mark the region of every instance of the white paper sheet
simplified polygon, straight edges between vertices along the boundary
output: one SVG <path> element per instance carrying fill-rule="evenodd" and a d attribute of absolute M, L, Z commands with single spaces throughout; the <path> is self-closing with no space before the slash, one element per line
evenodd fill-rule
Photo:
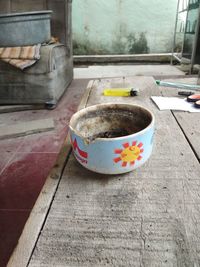
<path fill-rule="evenodd" d="M 151 98 L 156 104 L 160 110 L 178 110 L 192 112 L 200 112 L 200 108 L 195 108 L 194 103 L 187 102 L 187 100 L 186 99 L 182 99 L 177 97 L 168 97 L 156 96 L 152 96 Z"/>

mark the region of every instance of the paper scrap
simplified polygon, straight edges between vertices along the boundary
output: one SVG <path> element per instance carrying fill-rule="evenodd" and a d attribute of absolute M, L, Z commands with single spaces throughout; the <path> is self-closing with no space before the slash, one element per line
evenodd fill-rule
<path fill-rule="evenodd" d="M 195 103 L 188 102 L 186 98 L 184 99 L 183 99 L 176 97 L 170 97 L 156 96 L 152 96 L 151 98 L 155 103 L 160 110 L 178 110 L 192 112 L 200 112 L 200 109 L 195 107 L 194 104 Z"/>

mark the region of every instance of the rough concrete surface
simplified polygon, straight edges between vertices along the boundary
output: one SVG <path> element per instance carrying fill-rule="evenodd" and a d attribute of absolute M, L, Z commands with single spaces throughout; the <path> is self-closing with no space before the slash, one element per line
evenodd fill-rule
<path fill-rule="evenodd" d="M 102 96 L 102 90 L 111 83 L 109 79 L 95 81 L 89 98 L 88 105 L 98 104 L 104 102 L 119 102 L 139 104 L 148 108 L 154 113 L 156 124 L 154 147 L 152 155 L 146 164 L 132 172 L 122 175 L 100 175 L 89 171 L 81 166 L 71 154 L 54 199 L 30 261 L 29 267 L 77 266 L 84 267 L 97 266 L 166 267 L 177 266 L 184 267 L 199 266 L 200 260 L 199 244 L 200 236 L 199 222 L 200 218 L 199 207 L 200 200 L 199 191 L 199 181 L 200 165 L 195 153 L 195 148 L 191 147 L 188 134 L 183 132 L 180 126 L 181 120 L 169 111 L 160 112 L 150 99 L 151 94 L 160 95 L 160 89 L 155 84 L 154 80 L 149 77 L 136 77 L 124 80 L 133 84 L 141 89 L 139 96 L 134 98 L 110 98 Z M 122 82 L 122 79 L 113 79 L 111 82 Z"/>
<path fill-rule="evenodd" d="M 143 76 L 174 75 L 184 75 L 185 73 L 174 66 L 168 65 L 149 65 L 145 64 L 147 65 L 125 65 L 119 66 L 121 65 L 92 66 L 80 68 L 74 68 L 74 76 L 76 79 L 85 78 L 92 78 L 90 79 L 96 78 L 117 77 L 126 76 Z"/>

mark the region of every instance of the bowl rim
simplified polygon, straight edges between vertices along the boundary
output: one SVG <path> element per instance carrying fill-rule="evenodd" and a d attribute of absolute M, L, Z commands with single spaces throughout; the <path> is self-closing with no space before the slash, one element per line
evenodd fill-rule
<path fill-rule="evenodd" d="M 127 107 L 125 106 L 137 107 L 142 109 L 146 111 L 150 114 L 151 118 L 151 121 L 149 125 L 140 131 L 127 135 L 118 137 L 106 138 L 98 137 L 91 141 L 88 141 L 88 143 L 93 143 L 97 141 L 106 141 L 106 142 L 123 139 L 133 136 L 140 135 L 147 131 L 154 126 L 155 122 L 155 117 L 153 113 L 148 109 L 147 108 L 140 105 L 135 104 L 117 103 L 105 103 L 101 104 L 98 104 L 89 106 L 80 110 L 73 114 L 69 122 L 69 127 L 70 131 L 71 131 L 82 139 L 84 140 L 88 140 L 88 138 L 83 136 L 80 132 L 74 129 L 71 124 L 80 116 L 80 114 L 84 113 L 89 110 L 91 111 L 94 110 L 99 107 L 105 107 L 114 105 L 117 106 L 117 105 Z"/>

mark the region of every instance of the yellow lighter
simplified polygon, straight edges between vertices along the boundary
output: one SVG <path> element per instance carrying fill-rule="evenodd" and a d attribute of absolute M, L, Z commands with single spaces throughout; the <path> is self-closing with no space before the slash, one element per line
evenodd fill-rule
<path fill-rule="evenodd" d="M 105 88 L 103 92 L 104 96 L 137 96 L 139 91 L 138 89 L 134 88 Z"/>

